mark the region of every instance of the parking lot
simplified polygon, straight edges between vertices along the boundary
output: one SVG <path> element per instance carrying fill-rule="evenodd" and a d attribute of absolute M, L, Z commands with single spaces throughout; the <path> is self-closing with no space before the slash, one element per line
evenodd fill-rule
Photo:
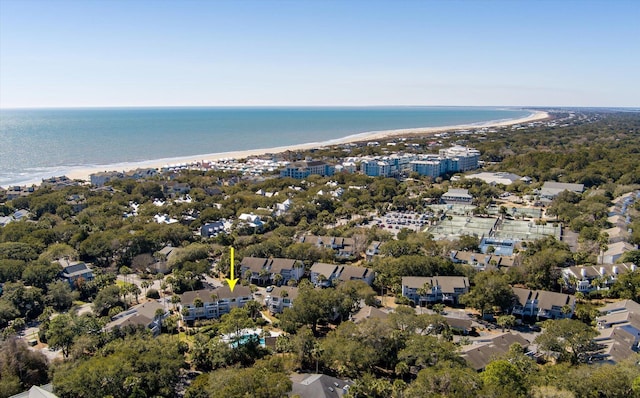
<path fill-rule="evenodd" d="M 375 216 L 371 224 L 388 230 L 391 232 L 395 233 L 404 228 L 415 231 L 421 231 L 429 225 L 429 220 L 435 215 L 429 212 L 425 213 L 409 212 L 411 211 L 402 212 L 395 211 L 386 213 L 384 216 Z"/>

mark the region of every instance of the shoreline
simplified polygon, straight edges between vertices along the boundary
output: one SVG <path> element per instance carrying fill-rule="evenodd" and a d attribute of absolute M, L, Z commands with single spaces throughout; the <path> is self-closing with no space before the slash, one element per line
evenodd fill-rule
<path fill-rule="evenodd" d="M 104 165 L 92 165 L 72 167 L 62 167 L 58 176 L 65 175 L 72 180 L 80 180 L 88 182 L 90 174 L 108 171 L 123 171 L 134 170 L 138 168 L 151 168 L 160 169 L 167 166 L 183 164 L 191 164 L 228 159 L 244 159 L 250 157 L 293 151 L 307 150 L 321 147 L 367 141 L 374 141 L 400 137 L 430 135 L 445 131 L 508 126 L 544 120 L 549 118 L 548 112 L 532 110 L 530 115 L 517 119 L 500 120 L 459 125 L 388 130 L 374 131 L 350 135 L 345 137 L 322 142 L 315 142 L 267 148 L 184 156 L 149 160 L 145 161 L 127 162 Z M 11 185 L 23 185 L 40 184 L 42 179 L 38 181 L 32 180 Z"/>

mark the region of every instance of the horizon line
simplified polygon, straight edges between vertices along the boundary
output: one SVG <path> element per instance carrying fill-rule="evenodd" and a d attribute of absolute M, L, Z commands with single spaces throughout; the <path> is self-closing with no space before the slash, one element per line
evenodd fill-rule
<path fill-rule="evenodd" d="M 412 105 L 396 105 L 389 104 L 385 105 L 130 105 L 125 105 L 121 106 L 115 105 L 93 106 L 41 106 L 30 107 L 26 106 L 10 107 L 0 107 L 0 111 L 15 110 L 90 110 L 113 109 L 173 109 L 180 108 L 184 109 L 189 108 L 218 108 L 222 109 L 227 108 L 245 109 L 254 108 L 308 108 L 306 109 L 315 108 L 495 108 L 518 109 L 526 110 L 529 109 L 548 109 L 552 108 L 567 109 L 623 109 L 627 110 L 640 111 L 640 106 L 594 106 L 540 105 L 420 105 L 416 104 Z"/>

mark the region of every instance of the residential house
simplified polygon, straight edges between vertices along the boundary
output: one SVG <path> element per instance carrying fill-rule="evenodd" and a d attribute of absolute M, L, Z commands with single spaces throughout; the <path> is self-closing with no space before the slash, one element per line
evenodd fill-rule
<path fill-rule="evenodd" d="M 628 240 L 631 234 L 629 232 L 626 228 L 622 228 L 616 225 L 615 227 L 604 230 L 603 232 L 607 234 L 608 238 L 608 244 L 626 241 Z"/>
<path fill-rule="evenodd" d="M 372 284 L 375 277 L 375 273 L 371 268 L 346 265 L 341 265 L 322 263 L 317 262 L 313 264 L 310 270 L 310 281 L 317 287 L 328 287 L 336 284 L 338 280 L 345 282 L 351 280 L 360 280 L 370 285 Z"/>
<path fill-rule="evenodd" d="M 330 287 L 338 278 L 340 274 L 341 269 L 340 265 L 316 262 L 312 266 L 310 270 L 310 279 L 312 283 L 316 286 L 323 287 Z"/>
<path fill-rule="evenodd" d="M 305 235 L 300 238 L 300 243 L 309 243 L 315 246 L 334 250 L 336 253 L 336 257 L 341 258 L 348 258 L 356 255 L 356 237 L 346 238 L 341 237 L 325 236 Z"/>
<path fill-rule="evenodd" d="M 573 295 L 542 290 L 533 290 L 515 287 L 513 290 L 516 297 L 515 303 L 511 314 L 523 317 L 537 317 L 554 319 L 567 318 L 571 318 L 575 309 L 576 300 Z"/>
<path fill-rule="evenodd" d="M 75 186 L 79 186 L 80 184 L 79 180 L 74 180 L 70 179 L 66 176 L 58 176 L 42 179 L 41 187 L 48 187 L 54 190 L 60 190 L 68 187 Z"/>
<path fill-rule="evenodd" d="M 66 204 L 70 206 L 74 214 L 77 214 L 88 206 L 86 199 L 83 195 L 74 194 L 69 196 L 66 199 Z"/>
<path fill-rule="evenodd" d="M 473 330 L 472 323 L 471 319 L 466 319 L 454 317 L 445 317 L 445 321 L 451 330 L 464 335 L 468 334 Z"/>
<path fill-rule="evenodd" d="M 162 249 L 154 254 L 153 256 L 156 261 L 150 265 L 150 269 L 155 273 L 161 273 L 166 274 L 170 269 L 170 264 L 172 263 L 172 259 L 176 256 L 179 251 L 179 248 L 176 248 L 170 245 L 167 245 Z"/>
<path fill-rule="evenodd" d="M 176 181 L 168 181 L 163 184 L 163 192 L 166 197 L 174 197 L 183 195 L 189 193 L 191 189 L 190 185 L 186 183 L 180 183 Z"/>
<path fill-rule="evenodd" d="M 443 194 L 441 197 L 441 201 L 446 204 L 458 204 L 467 205 L 472 203 L 473 196 L 469 194 L 467 189 L 463 189 L 449 188 L 447 193 Z"/>
<path fill-rule="evenodd" d="M 27 391 L 14 395 L 13 395 L 8 398 L 58 398 L 58 396 L 53 393 L 53 385 L 50 383 L 45 385 L 39 386 L 33 386 Z"/>
<path fill-rule="evenodd" d="M 596 321 L 598 326 L 599 336 L 594 339 L 596 343 L 601 344 L 603 348 L 602 352 L 598 355 L 598 359 L 613 363 L 617 363 L 633 356 L 640 351 L 640 304 L 632 300 L 622 300 L 612 303 L 610 303 L 599 309 L 604 315 L 598 317 Z"/>
<path fill-rule="evenodd" d="M 5 226 L 14 220 L 12 216 L 0 216 L 0 227 L 4 227 Z"/>
<path fill-rule="evenodd" d="M 615 215 L 610 216 L 607 218 L 607 222 L 613 226 L 623 227 L 627 225 L 627 221 L 626 217 L 618 214 L 613 214 Z"/>
<path fill-rule="evenodd" d="M 365 321 L 366 320 L 375 318 L 378 319 L 386 319 L 389 315 L 388 313 L 378 308 L 371 306 L 366 305 L 361 308 L 356 313 L 351 315 L 351 320 L 357 324 Z"/>
<path fill-rule="evenodd" d="M 274 208 L 274 216 L 280 216 L 284 214 L 290 209 L 294 202 L 290 199 L 286 199 L 281 203 L 277 203 Z"/>
<path fill-rule="evenodd" d="M 178 223 L 179 220 L 176 219 L 171 217 L 167 214 L 157 214 L 153 217 L 155 221 L 155 222 L 159 224 L 171 224 Z"/>
<path fill-rule="evenodd" d="M 609 245 L 606 251 L 602 252 L 598 257 L 598 264 L 609 264 L 616 263 L 626 252 L 631 251 L 638 250 L 637 246 L 630 243 L 621 241 Z"/>
<path fill-rule="evenodd" d="M 38 188 L 33 185 L 29 187 L 25 186 L 9 186 L 5 193 L 6 195 L 6 199 L 10 201 L 20 197 L 25 197 L 33 193 Z"/>
<path fill-rule="evenodd" d="M 261 285 L 265 285 L 271 283 L 279 285 L 286 284 L 289 280 L 293 279 L 297 281 L 304 275 L 304 265 L 300 262 L 294 259 L 274 258 L 244 257 L 240 263 L 240 275 L 246 279 L 247 271 L 252 272 L 249 278 L 249 282 Z"/>
<path fill-rule="evenodd" d="M 611 364 L 620 362 L 637 355 L 638 349 L 638 338 L 640 334 L 634 333 L 622 328 L 613 328 L 600 331 L 600 335 L 595 338 L 594 342 L 602 347 L 601 351 L 596 354 L 591 360 L 596 360 L 605 361 Z"/>
<path fill-rule="evenodd" d="M 90 174 L 90 184 L 96 187 L 101 187 L 112 180 L 117 179 L 123 178 L 124 176 L 123 172 L 111 171 L 105 171 L 101 172 Z"/>
<path fill-rule="evenodd" d="M 79 262 L 72 264 L 66 260 L 60 260 L 61 265 L 64 267 L 60 274 L 60 277 L 67 281 L 72 289 L 77 287 L 78 283 L 90 281 L 94 279 L 94 275 L 92 270 L 83 262 Z"/>
<path fill-rule="evenodd" d="M 623 263 L 619 264 L 605 264 L 597 266 L 574 266 L 561 269 L 563 277 L 568 287 L 573 290 L 586 294 L 594 290 L 607 289 L 616 281 L 619 275 L 636 269 L 635 265 L 631 263 Z"/>
<path fill-rule="evenodd" d="M 220 220 L 203 224 L 200 229 L 200 235 L 204 238 L 216 237 L 219 233 L 228 233 L 231 227 L 231 223 L 224 219 Z"/>
<path fill-rule="evenodd" d="M 368 247 L 365 252 L 367 262 L 368 261 L 372 261 L 373 257 L 377 255 L 379 255 L 380 251 L 379 250 L 382 243 L 379 241 L 373 241 Z"/>
<path fill-rule="evenodd" d="M 632 300 L 622 300 L 613 302 L 606 305 L 599 309 L 600 312 L 604 314 L 610 314 L 618 312 L 624 312 L 624 311 L 640 313 L 640 304 Z"/>
<path fill-rule="evenodd" d="M 346 394 L 353 383 L 350 381 L 340 379 L 322 374 L 293 373 L 289 376 L 292 382 L 292 390 L 288 395 L 292 397 L 317 398 L 338 398 L 342 397 Z"/>
<path fill-rule="evenodd" d="M 410 277 L 402 277 L 402 295 L 413 301 L 417 305 L 422 306 L 439 302 L 447 302 L 453 304 L 457 304 L 458 300 L 461 295 L 469 292 L 470 285 L 467 277 L 461 276 L 444 276 L 422 277 Z"/>
<path fill-rule="evenodd" d="M 110 322 L 105 325 L 105 330 L 110 331 L 116 328 L 122 328 L 130 326 L 135 328 L 142 327 L 149 329 L 154 336 L 156 336 L 161 333 L 162 321 L 169 314 L 164 304 L 157 301 L 151 301 L 133 307 L 114 316 Z"/>
<path fill-rule="evenodd" d="M 245 222 L 249 227 L 254 228 L 258 230 L 261 230 L 264 224 L 259 215 L 242 213 L 238 218 L 238 220 Z"/>
<path fill-rule="evenodd" d="M 286 284 L 292 279 L 298 281 L 300 280 L 304 273 L 304 265 L 300 262 L 293 259 L 277 258 L 273 258 L 270 260 L 269 269 L 271 282 L 275 284 Z M 277 277 L 278 274 L 282 277 Z"/>
<path fill-rule="evenodd" d="M 489 339 L 485 341 L 479 341 L 473 344 L 461 347 L 461 356 L 469 365 L 477 371 L 481 371 L 485 369 L 488 364 L 497 358 L 507 353 L 513 344 L 518 344 L 526 350 L 529 346 L 529 342 L 518 334 L 506 333 Z"/>
<path fill-rule="evenodd" d="M 275 288 L 265 296 L 265 304 L 268 310 L 273 314 L 277 314 L 282 313 L 285 308 L 291 308 L 293 305 L 293 301 L 297 298 L 298 294 L 298 288 L 289 286 L 280 286 Z"/>
<path fill-rule="evenodd" d="M 249 279 L 249 282 L 260 285 L 267 285 L 270 279 L 270 274 L 268 268 L 269 259 L 265 258 L 255 257 L 244 257 L 240 263 L 240 276 L 245 279 Z M 248 272 L 251 272 L 251 274 L 248 278 Z"/>
<path fill-rule="evenodd" d="M 196 319 L 207 319 L 218 318 L 222 315 L 230 312 L 231 308 L 240 308 L 253 299 L 251 291 L 247 286 L 236 285 L 232 292 L 228 285 L 214 289 L 204 289 L 186 292 L 181 295 L 180 308 L 183 321 L 192 321 Z"/>
<path fill-rule="evenodd" d="M 373 283 L 375 276 L 375 272 L 371 268 L 356 266 L 345 265 L 341 269 L 338 276 L 339 280 L 344 282 L 352 280 L 358 280 L 363 281 L 369 285 Z"/>
<path fill-rule="evenodd" d="M 20 221 L 24 219 L 26 220 L 30 218 L 31 214 L 28 210 L 24 209 L 19 209 L 13 213 L 13 217 L 15 220 L 16 221 Z"/>

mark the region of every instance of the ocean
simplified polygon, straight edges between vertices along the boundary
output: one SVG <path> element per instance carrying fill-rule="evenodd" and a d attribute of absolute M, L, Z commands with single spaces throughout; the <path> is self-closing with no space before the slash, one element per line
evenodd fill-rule
<path fill-rule="evenodd" d="M 333 140 L 367 132 L 424 127 L 436 127 L 522 118 L 532 113 L 526 110 L 513 109 L 450 107 L 319 107 L 199 108 L 115 108 L 93 109 L 0 109 L 0 186 L 38 183 L 44 178 L 62 175 L 75 168 L 103 166 L 105 170 L 123 169 L 119 165 L 153 160 L 309 143 L 329 143 Z"/>

